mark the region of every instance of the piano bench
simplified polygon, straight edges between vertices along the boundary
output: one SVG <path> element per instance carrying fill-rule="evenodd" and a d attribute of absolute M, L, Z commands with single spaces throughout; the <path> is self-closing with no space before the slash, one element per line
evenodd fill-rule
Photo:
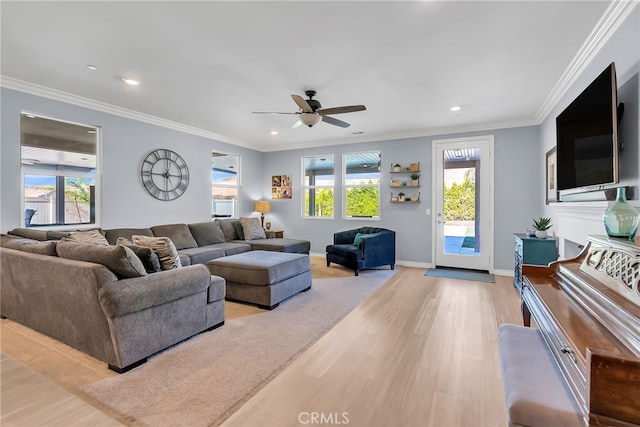
<path fill-rule="evenodd" d="M 509 426 L 585 426 L 579 409 L 570 391 L 566 386 L 561 373 L 550 353 L 541 334 L 537 329 L 513 325 L 501 324 L 499 330 L 499 347 Z"/>

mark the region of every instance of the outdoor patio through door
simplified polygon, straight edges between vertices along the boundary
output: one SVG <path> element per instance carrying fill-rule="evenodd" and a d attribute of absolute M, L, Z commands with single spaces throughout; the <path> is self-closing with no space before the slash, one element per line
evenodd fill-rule
<path fill-rule="evenodd" d="M 434 141 L 435 171 L 434 183 L 435 207 L 434 225 L 435 233 L 435 266 L 453 267 L 492 271 L 493 234 L 491 225 L 492 209 L 491 185 L 492 169 L 491 153 L 492 137 L 480 137 L 451 140 Z"/>

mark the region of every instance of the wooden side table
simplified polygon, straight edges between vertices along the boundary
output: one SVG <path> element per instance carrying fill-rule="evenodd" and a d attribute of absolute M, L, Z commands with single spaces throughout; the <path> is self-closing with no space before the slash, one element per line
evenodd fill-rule
<path fill-rule="evenodd" d="M 284 236 L 284 230 L 280 229 L 265 229 L 265 235 L 266 233 L 269 238 L 273 233 L 273 237 L 278 238 L 283 238 Z"/>

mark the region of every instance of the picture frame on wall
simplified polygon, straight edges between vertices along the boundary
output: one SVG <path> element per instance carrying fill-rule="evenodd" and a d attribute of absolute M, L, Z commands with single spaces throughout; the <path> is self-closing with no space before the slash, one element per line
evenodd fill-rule
<path fill-rule="evenodd" d="M 546 153 L 546 198 L 546 204 L 558 201 L 557 179 L 557 161 L 556 146 Z"/>
<path fill-rule="evenodd" d="M 276 175 L 272 176 L 271 182 L 272 186 L 272 199 L 292 199 L 291 176 L 292 175 L 288 174 L 286 175 Z"/>

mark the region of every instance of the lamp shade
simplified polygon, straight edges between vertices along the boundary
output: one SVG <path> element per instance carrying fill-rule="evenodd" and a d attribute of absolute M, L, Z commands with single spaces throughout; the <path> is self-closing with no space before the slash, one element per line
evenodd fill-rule
<path fill-rule="evenodd" d="M 254 205 L 254 211 L 262 213 L 266 213 L 270 212 L 270 202 L 268 201 L 256 201 Z"/>

